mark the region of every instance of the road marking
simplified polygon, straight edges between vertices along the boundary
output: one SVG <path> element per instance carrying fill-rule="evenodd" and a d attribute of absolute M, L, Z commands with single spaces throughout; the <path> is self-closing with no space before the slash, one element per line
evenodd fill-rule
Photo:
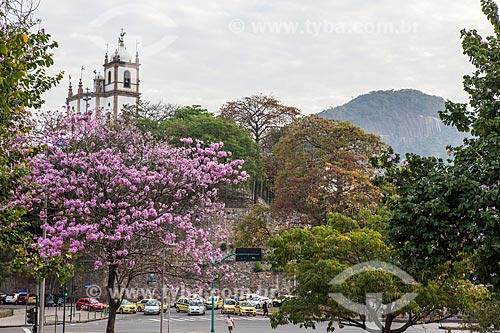
<path fill-rule="evenodd" d="M 205 317 L 178 317 L 170 318 L 171 321 L 178 322 L 186 322 L 205 321 L 209 321 L 212 319 L 208 316 L 203 316 Z M 245 316 L 243 317 L 232 317 L 236 320 L 255 321 L 265 321 L 270 320 L 266 317 L 255 317 Z M 226 318 L 226 316 L 217 316 L 213 318 L 217 321 L 224 321 Z M 149 319 L 152 321 L 158 322 L 161 320 L 157 319 Z M 164 319 L 165 322 L 168 319 Z"/>
<path fill-rule="evenodd" d="M 23 331 L 26 333 L 31 333 L 31 330 L 27 329 L 28 328 L 23 328 Z"/>

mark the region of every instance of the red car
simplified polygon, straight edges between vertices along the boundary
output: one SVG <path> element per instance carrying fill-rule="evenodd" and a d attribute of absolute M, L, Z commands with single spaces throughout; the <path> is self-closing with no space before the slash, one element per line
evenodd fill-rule
<path fill-rule="evenodd" d="M 16 302 L 16 304 L 28 304 L 28 300 L 30 295 L 29 294 L 25 292 L 21 292 L 20 294 L 19 292 Z"/>
<path fill-rule="evenodd" d="M 97 299 L 93 298 L 80 298 L 76 303 L 75 305 L 77 310 L 98 311 L 103 311 L 106 307 L 107 309 L 107 305 L 98 301 Z"/>

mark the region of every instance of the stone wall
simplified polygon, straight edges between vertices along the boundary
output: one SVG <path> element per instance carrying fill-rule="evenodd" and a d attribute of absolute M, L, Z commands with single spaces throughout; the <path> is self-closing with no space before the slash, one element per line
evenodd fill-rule
<path fill-rule="evenodd" d="M 291 282 L 285 281 L 282 272 L 277 272 L 265 271 L 255 272 L 256 262 L 236 262 L 232 258 L 224 262 L 230 269 L 231 278 L 222 278 L 216 279 L 216 289 L 227 294 L 258 293 L 265 296 L 274 296 L 275 292 L 284 293 L 289 293 L 291 288 Z M 86 296 L 86 285 L 93 285 L 100 286 L 103 292 L 106 285 L 106 273 L 104 270 L 94 271 L 92 265 L 86 264 L 75 268 L 75 272 L 74 279 L 68 279 L 66 286 L 70 292 L 72 283 L 74 286 L 74 295 L 72 295 L 75 299 Z M 223 217 L 218 217 L 214 224 L 220 224 L 225 228 L 230 231 L 230 236 L 229 243 L 232 243 L 232 230 L 248 213 L 251 209 L 249 204 L 239 204 L 245 208 L 227 208 Z M 13 276 L 1 285 L 0 291 L 5 292 L 13 292 L 22 289 L 28 289 L 32 292 L 37 292 L 37 283 L 33 278 L 26 276 Z M 154 288 L 159 290 L 158 285 L 147 285 L 148 273 L 136 278 L 130 288 Z M 46 285 L 47 293 L 59 293 L 60 287 L 57 281 L 53 278 L 48 278 Z M 210 264 L 207 263 L 206 269 L 210 269 Z M 206 289 L 205 294 L 210 292 Z M 185 289 L 190 289 L 188 285 Z"/>

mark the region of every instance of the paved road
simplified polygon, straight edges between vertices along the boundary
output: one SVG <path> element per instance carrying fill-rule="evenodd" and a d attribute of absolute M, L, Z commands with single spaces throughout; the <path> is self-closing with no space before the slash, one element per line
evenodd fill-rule
<path fill-rule="evenodd" d="M 274 331 L 270 326 L 269 319 L 261 316 L 255 317 L 233 317 L 235 321 L 235 333 L 255 333 L 276 332 L 281 333 L 326 332 L 326 324 L 322 323 L 317 326 L 316 330 L 306 329 L 291 325 L 278 327 Z M 160 319 L 159 316 L 147 316 L 139 313 L 137 314 L 126 314 L 117 316 L 115 333 L 155 333 L 159 332 Z M 210 332 L 211 319 L 209 313 L 203 316 L 188 316 L 184 313 L 172 313 L 169 325 L 165 317 L 164 328 L 164 333 Z M 67 324 L 65 331 L 68 333 L 105 333 L 106 321 L 104 320 L 94 322 L 78 324 Z M 445 333 L 436 325 L 427 325 L 424 329 L 421 325 L 410 328 L 405 332 L 409 333 Z M 215 331 L 218 333 L 227 331 L 224 321 L 225 317 L 218 312 L 215 317 Z M 26 328 L 11 328 L 7 329 L 0 329 L 0 333 L 28 333 L 31 331 Z M 62 325 L 56 326 L 47 326 L 44 333 L 62 333 Z M 364 331 L 349 327 L 341 329 L 336 328 L 336 332 L 341 333 L 360 333 Z"/>
<path fill-rule="evenodd" d="M 269 319 L 259 315 L 255 317 L 244 317 L 234 316 L 235 324 L 236 328 L 234 333 L 244 333 L 285 332 L 289 333 L 310 332 L 326 332 L 326 323 L 318 324 L 315 331 L 311 329 L 307 330 L 294 325 L 281 326 L 273 330 L 270 326 Z M 172 310 L 169 323 L 165 314 L 164 320 L 164 333 L 187 333 L 210 332 L 211 322 L 210 310 L 203 316 L 189 316 L 185 313 L 178 313 Z M 148 316 L 141 313 L 135 314 L 117 314 L 115 333 L 152 333 L 159 332 L 160 322 L 160 316 Z M 105 333 L 106 319 L 85 323 L 66 323 L 65 332 L 70 333 Z M 411 328 L 406 331 L 408 333 L 445 333 L 437 325 L 417 326 Z M 25 312 L 20 306 L 12 307 L 17 309 L 13 317 L 5 318 L 1 321 L 5 325 L 11 322 L 17 325 L 24 323 Z M 221 315 L 218 310 L 215 314 L 215 331 L 218 333 L 227 331 L 225 324 L 226 315 Z M 31 333 L 30 327 L 8 327 L 6 328 L 0 328 L 0 333 Z M 62 325 L 48 325 L 45 329 L 45 333 L 62 333 Z M 337 333 L 361 333 L 361 330 L 350 327 L 346 327 L 342 329 L 335 328 Z M 84 318 L 87 311 L 82 311 Z M 97 315 L 93 312 L 88 315 Z"/>
<path fill-rule="evenodd" d="M 28 328 L 13 327 L 9 328 L 0 328 L 0 333 L 31 333 L 31 330 Z M 47 331 L 46 333 L 48 333 Z"/>

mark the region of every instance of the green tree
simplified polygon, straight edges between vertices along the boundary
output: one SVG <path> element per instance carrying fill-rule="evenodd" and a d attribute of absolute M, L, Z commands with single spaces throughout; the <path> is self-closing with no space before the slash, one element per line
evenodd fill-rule
<path fill-rule="evenodd" d="M 254 95 L 225 103 L 220 110 L 220 118 L 227 119 L 235 123 L 249 133 L 257 145 L 259 150 L 255 152 L 266 156 L 270 154 L 273 145 L 277 142 L 276 138 L 280 136 L 281 129 L 287 126 L 296 118 L 300 115 L 300 110 L 294 107 L 285 105 L 271 96 L 266 96 L 262 95 Z M 262 168 L 259 173 L 252 179 L 253 193 L 253 198 L 254 204 L 257 204 L 259 196 L 262 196 L 265 186 L 264 182 L 266 175 Z"/>
<path fill-rule="evenodd" d="M 55 76 L 46 75 L 46 69 L 53 64 L 53 60 L 51 50 L 57 47 L 57 43 L 51 40 L 51 36 L 39 27 L 39 22 L 33 19 L 34 4 L 30 1 L 3 1 L 0 5 L 0 206 L 5 206 L 11 196 L 11 191 L 15 190 L 27 172 L 22 163 L 25 155 L 20 152 L 26 148 L 19 145 L 18 137 L 30 131 L 30 114 L 29 109 L 39 109 L 43 104 L 42 94 L 57 84 L 62 77 L 62 73 Z M 24 246 L 31 240 L 31 234 L 25 230 L 27 226 L 16 222 L 24 211 L 16 207 L 0 208 L 0 257 L 12 262 L 13 257 L 24 252 Z M 0 275 L 9 273 L 9 269 L 3 269 L 11 264 L 3 264 Z"/>
<path fill-rule="evenodd" d="M 246 217 L 242 219 L 234 229 L 234 235 L 235 247 L 248 247 L 265 248 L 266 241 L 272 236 L 273 232 L 269 224 L 270 218 L 270 212 L 269 208 L 261 205 L 254 205 L 251 212 Z"/>
<path fill-rule="evenodd" d="M 470 257 L 475 265 L 467 277 L 477 283 L 492 284 L 497 291 L 500 287 L 500 267 L 498 257 L 500 246 L 500 219 L 498 211 L 500 207 L 500 81 L 497 74 L 500 69 L 500 24 L 497 5 L 492 1 L 484 0 L 480 2 L 484 13 L 494 28 L 495 35 L 483 39 L 476 30 L 461 30 L 463 52 L 476 68 L 472 74 L 464 76 L 464 89 L 470 95 L 469 104 L 447 102 L 445 110 L 439 113 L 446 125 L 454 125 L 461 131 L 470 132 L 473 137 L 465 139 L 460 147 L 448 147 L 451 157 L 449 165 L 440 160 L 412 155 L 401 161 L 398 156 L 386 156 L 377 162 L 384 172 L 385 180 L 393 183 L 396 195 L 387 197 L 390 206 L 394 213 L 390 229 L 395 247 L 399 249 L 402 260 L 408 270 L 421 273 L 425 278 L 431 278 L 440 272 L 434 268 L 448 261 L 454 262 Z"/>
<path fill-rule="evenodd" d="M 447 272 L 434 280 L 421 283 L 408 284 L 401 280 L 401 275 L 393 274 L 390 269 L 384 269 L 383 262 L 392 262 L 395 254 L 384 236 L 391 214 L 385 211 L 375 214 L 363 210 L 357 220 L 338 213 L 329 213 L 326 225 L 310 228 L 295 228 L 272 237 L 268 243 L 272 253 L 265 258 L 273 269 L 283 269 L 289 278 L 296 281 L 294 293 L 296 297 L 286 301 L 275 314 L 271 315 L 271 325 L 275 327 L 289 323 L 300 324 L 305 327 L 314 327 L 317 322 L 328 321 L 330 332 L 336 322 L 340 328 L 344 326 L 353 326 L 372 332 L 401 333 L 413 325 L 438 321 L 469 307 L 484 297 L 486 290 L 479 292 L 470 282 L 461 280 L 462 273 L 469 266 L 465 263 L 455 265 L 454 269 L 435 268 Z M 409 292 L 417 294 L 414 300 L 393 309 L 387 313 L 377 312 L 383 305 L 396 301 Z M 371 266 L 377 269 L 362 271 L 336 283 L 333 279 L 358 264 Z M 343 300 L 337 297 L 334 293 L 340 293 L 349 300 L 355 303 L 366 306 L 367 311 L 356 311 L 348 308 Z M 369 294 L 381 294 L 380 303 L 370 303 Z M 405 313 L 404 318 L 396 324 L 394 320 L 401 313 Z M 448 312 L 444 313 L 445 306 Z"/>
<path fill-rule="evenodd" d="M 274 199 L 273 204 L 273 213 L 280 212 L 286 215 L 296 212 L 303 214 L 307 221 L 314 224 L 323 224 L 327 212 L 340 212 L 353 216 L 363 208 L 376 207 L 380 200 L 379 190 L 371 184 L 370 179 L 374 174 L 374 170 L 368 163 L 370 156 L 381 154 L 387 147 L 378 136 L 366 133 L 358 127 L 346 122 L 328 120 L 314 115 L 296 119 L 276 145 L 270 158 L 270 168 L 268 173 L 273 182 Z"/>
<path fill-rule="evenodd" d="M 179 146 L 183 145 L 180 139 L 189 137 L 195 140 L 202 140 L 205 144 L 223 142 L 225 150 L 232 152 L 234 159 L 241 159 L 245 161 L 244 168 L 250 176 L 255 176 L 262 167 L 262 163 L 256 145 L 248 134 L 230 121 L 216 117 L 212 113 L 198 105 L 194 105 L 177 109 L 169 119 L 160 122 L 150 119 L 142 119 L 138 120 L 138 125 L 142 130 L 151 132 L 157 140 L 166 141 L 174 145 Z"/>

